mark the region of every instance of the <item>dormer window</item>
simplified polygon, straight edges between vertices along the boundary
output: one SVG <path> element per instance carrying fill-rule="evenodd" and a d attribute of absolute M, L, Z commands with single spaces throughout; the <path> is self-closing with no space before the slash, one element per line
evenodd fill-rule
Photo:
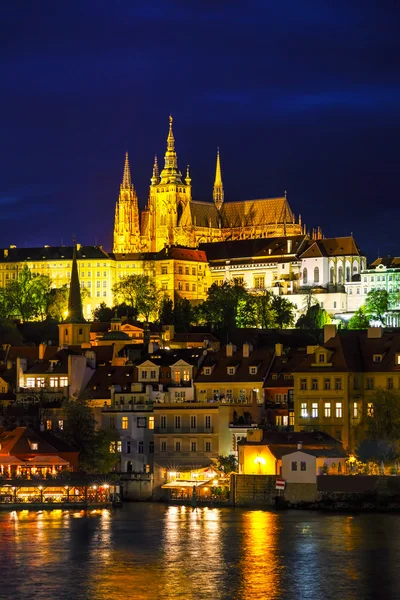
<path fill-rule="evenodd" d="M 33 450 L 37 451 L 38 449 L 38 443 L 36 442 L 31 442 L 30 445 L 32 450 Z"/>
<path fill-rule="evenodd" d="M 207 375 L 211 375 L 213 368 L 213 366 L 207 366 L 205 367 L 204 368 L 204 374 Z"/>
<path fill-rule="evenodd" d="M 228 366 L 227 369 L 227 374 L 230 375 L 234 375 L 236 371 L 236 367 L 234 366 Z"/>
<path fill-rule="evenodd" d="M 250 366 L 249 369 L 249 373 L 253 375 L 257 374 L 258 367 L 256 366 Z"/>
<path fill-rule="evenodd" d="M 278 378 L 278 374 L 277 373 L 273 373 L 272 375 L 272 379 L 275 380 L 279 379 Z"/>
<path fill-rule="evenodd" d="M 321 353 L 319 354 L 318 355 L 318 361 L 319 363 L 323 363 L 327 362 L 325 360 L 325 354 Z"/>
<path fill-rule="evenodd" d="M 382 358 L 383 358 L 381 354 L 374 354 L 373 357 L 373 361 L 374 363 L 378 363 L 382 362 Z"/>

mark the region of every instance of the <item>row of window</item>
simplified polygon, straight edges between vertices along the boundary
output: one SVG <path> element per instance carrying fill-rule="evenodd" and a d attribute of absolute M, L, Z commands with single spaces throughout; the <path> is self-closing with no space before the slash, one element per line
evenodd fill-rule
<path fill-rule="evenodd" d="M 168 274 L 168 268 L 166 265 L 161 267 L 161 274 L 164 275 Z M 197 272 L 196 267 L 192 267 L 191 273 L 193 276 L 197 276 Z M 178 266 L 178 271 L 177 269 L 178 274 L 183 274 L 183 268 L 182 266 Z M 185 275 L 190 275 L 190 271 L 189 267 L 185 267 Z M 199 266 L 199 273 L 201 276 L 201 266 Z"/>
<path fill-rule="evenodd" d="M 331 378 L 324 378 L 322 390 L 329 390 L 333 389 L 338 390 L 342 390 L 342 378 L 334 378 L 334 388 L 332 385 Z M 316 378 L 311 378 L 311 386 L 309 389 L 315 391 L 319 389 L 319 380 Z M 308 382 L 306 378 L 302 378 L 300 381 L 300 390 L 308 390 Z M 319 355 L 322 356 L 324 355 Z"/>
<path fill-rule="evenodd" d="M 190 440 L 189 444 L 189 448 L 190 452 L 194 453 L 195 452 L 200 451 L 200 445 L 197 440 Z M 212 444 L 211 440 L 204 440 L 203 445 L 203 451 L 207 453 L 212 451 Z M 160 439 L 160 452 L 168 452 L 168 440 L 164 439 Z M 174 440 L 174 452 L 182 452 L 182 440 Z"/>
<path fill-rule="evenodd" d="M 154 430 L 154 416 L 150 416 L 148 417 L 144 416 L 140 417 L 128 416 L 122 416 L 121 423 L 121 430 L 128 430 L 129 428 L 131 418 L 134 419 L 136 418 L 136 428 L 147 428 L 150 430 Z M 115 417 L 110 417 L 109 425 L 111 429 L 115 429 Z"/>
<path fill-rule="evenodd" d="M 114 453 L 116 452 L 121 453 L 123 449 L 121 440 L 116 442 L 110 442 L 110 452 Z M 127 454 L 132 454 L 131 440 L 126 440 L 124 448 L 124 452 Z M 138 441 L 137 454 L 144 454 L 145 449 L 144 445 L 144 441 Z M 154 441 L 148 441 L 148 453 L 153 455 L 154 451 Z"/>
<path fill-rule="evenodd" d="M 308 418 L 310 415 L 312 419 L 313 418 L 318 418 L 319 414 L 319 408 L 318 403 L 311 403 L 311 415 L 309 413 L 308 404 L 306 403 L 300 403 L 300 418 Z M 342 402 L 334 402 L 335 414 L 335 418 L 343 418 L 343 413 Z M 332 418 L 332 411 L 331 402 L 324 402 L 324 418 Z M 353 417 L 357 419 L 358 413 L 358 407 L 357 403 L 354 403 L 353 410 Z"/>
<path fill-rule="evenodd" d="M 52 388 L 62 388 L 68 386 L 68 377 L 50 377 L 47 383 L 44 377 L 26 377 L 26 388 L 42 388 L 48 385 Z"/>
<path fill-rule="evenodd" d="M 181 427 L 182 422 L 180 415 L 176 415 L 173 417 L 174 427 L 178 431 Z M 190 429 L 196 429 L 198 424 L 198 420 L 196 415 L 190 415 Z M 211 429 L 211 415 L 204 415 L 204 425 L 205 429 Z M 167 416 L 163 415 L 160 418 L 160 429 L 167 429 Z"/>
<path fill-rule="evenodd" d="M 180 383 L 181 381 L 190 382 L 190 371 L 187 369 L 182 370 L 175 370 L 173 373 L 173 379 L 176 383 Z M 140 379 L 158 379 L 158 374 L 156 370 L 142 370 L 140 373 Z M 166 372 L 162 374 L 167 378 L 171 377 L 171 372 Z"/>

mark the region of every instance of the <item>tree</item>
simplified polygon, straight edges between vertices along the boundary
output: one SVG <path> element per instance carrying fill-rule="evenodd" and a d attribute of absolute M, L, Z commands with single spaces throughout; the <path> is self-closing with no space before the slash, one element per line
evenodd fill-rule
<path fill-rule="evenodd" d="M 105 302 L 102 302 L 93 312 L 93 317 L 94 321 L 99 322 L 110 322 L 114 315 L 114 313 L 113 309 L 107 306 Z"/>
<path fill-rule="evenodd" d="M 390 301 L 389 294 L 386 290 L 378 289 L 372 289 L 367 295 L 365 305 L 365 313 L 370 320 L 372 319 L 379 322 L 384 326 L 386 321 L 385 316 L 388 311 L 390 307 Z"/>
<path fill-rule="evenodd" d="M 239 304 L 248 297 L 248 293 L 244 285 L 236 280 L 232 282 L 225 282 L 221 285 L 215 283 L 209 288 L 206 301 L 201 304 L 197 312 L 203 322 L 216 329 L 232 331 L 236 326 Z"/>
<path fill-rule="evenodd" d="M 39 318 L 46 319 L 51 287 L 51 280 L 46 276 L 33 273 L 26 264 L 17 275 L 17 278 L 7 283 L 5 287 L 0 289 L 0 304 L 2 312 L 7 314 L 7 316 L 20 318 L 23 322 Z"/>
<path fill-rule="evenodd" d="M 66 442 L 79 451 L 79 462 L 80 466 L 84 471 L 92 473 L 104 473 L 109 471 L 118 461 L 117 442 L 119 438 L 117 431 L 113 430 L 97 430 L 94 415 L 89 403 L 88 399 L 81 397 L 69 399 L 64 402 L 64 429 L 59 434 Z"/>
<path fill-rule="evenodd" d="M 219 455 L 215 462 L 215 468 L 219 471 L 223 472 L 226 475 L 233 472 L 237 472 L 238 465 L 238 461 L 234 455 L 230 455 L 226 456 Z"/>
<path fill-rule="evenodd" d="M 148 323 L 152 314 L 156 315 L 159 304 L 160 294 L 156 287 L 154 282 L 146 275 L 129 275 L 124 277 L 117 283 L 113 287 L 113 293 L 115 298 L 121 300 L 129 306 L 136 308 L 139 315 L 142 315 Z"/>
<path fill-rule="evenodd" d="M 273 312 L 276 325 L 281 329 L 285 327 L 289 327 L 294 324 L 295 310 L 295 306 L 284 297 L 280 296 L 274 295 L 271 301 L 271 308 Z"/>
<path fill-rule="evenodd" d="M 161 325 L 174 325 L 174 314 L 173 303 L 171 299 L 165 296 L 160 303 L 160 308 L 158 320 Z"/>
<path fill-rule="evenodd" d="M 177 332 L 184 333 L 189 331 L 193 318 L 193 308 L 191 304 L 188 299 L 177 298 L 174 308 L 173 313 L 173 321 L 175 325 L 175 329 Z"/>
<path fill-rule="evenodd" d="M 322 310 L 318 303 L 310 306 L 307 310 L 305 314 L 301 315 L 295 326 L 301 329 L 310 329 L 310 330 L 323 328 L 322 327 L 326 324 L 330 322 L 330 318 L 327 312 L 323 308 Z"/>
<path fill-rule="evenodd" d="M 348 329 L 354 330 L 358 330 L 367 329 L 370 325 L 369 319 L 365 312 L 365 309 L 362 305 L 354 314 L 348 322 Z"/>

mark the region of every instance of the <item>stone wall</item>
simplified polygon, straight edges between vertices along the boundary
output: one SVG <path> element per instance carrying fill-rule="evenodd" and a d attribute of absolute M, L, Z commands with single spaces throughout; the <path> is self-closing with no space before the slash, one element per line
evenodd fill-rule
<path fill-rule="evenodd" d="M 153 474 L 136 474 L 122 478 L 121 483 L 123 494 L 123 501 L 144 501 L 151 500 L 153 492 Z"/>
<path fill-rule="evenodd" d="M 283 498 L 285 502 L 289 502 L 292 504 L 297 504 L 305 502 L 315 502 L 319 497 L 316 483 L 287 483 L 283 494 Z"/>
<path fill-rule="evenodd" d="M 237 506 L 246 506 L 269 507 L 275 506 L 275 497 L 279 494 L 275 487 L 276 481 L 276 475 L 241 475 L 235 474 L 231 476 L 230 504 Z"/>

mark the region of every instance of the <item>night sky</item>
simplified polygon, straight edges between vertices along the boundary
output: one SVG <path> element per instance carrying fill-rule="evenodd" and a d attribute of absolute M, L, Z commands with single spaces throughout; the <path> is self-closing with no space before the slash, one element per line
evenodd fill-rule
<path fill-rule="evenodd" d="M 170 112 L 173 116 L 176 145 L 181 172 L 190 164 L 194 199 L 211 201 L 217 145 L 220 149 L 226 201 L 283 195 L 285 189 L 292 208 L 310 228 L 320 225 L 326 237 L 353 234 L 371 261 L 378 255 L 400 255 L 399 225 L 400 213 L 400 3 L 396 0 L 345 0 L 241 1 L 151 0 L 47 2 L 6 0 L 2 5 L 0 21 L 0 150 L 1 248 L 11 244 L 26 246 L 70 244 L 74 233 L 79 243 L 111 247 L 114 211 L 122 173 L 125 150 L 129 151 L 133 181 L 142 207 L 146 204 L 155 152 L 162 166 Z"/>

